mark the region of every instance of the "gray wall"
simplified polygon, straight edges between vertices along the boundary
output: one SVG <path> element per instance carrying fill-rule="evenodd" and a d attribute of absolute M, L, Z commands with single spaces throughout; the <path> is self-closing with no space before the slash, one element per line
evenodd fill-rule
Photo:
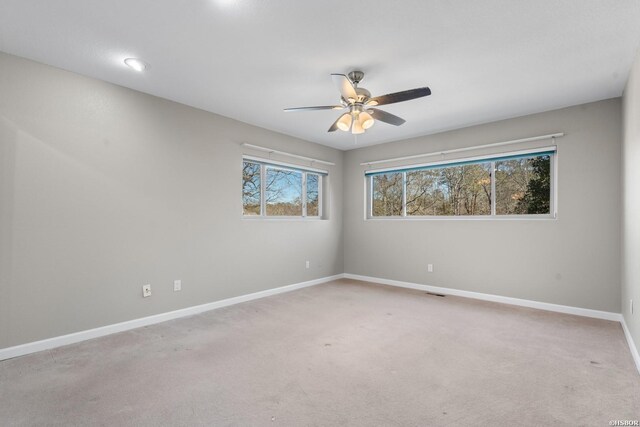
<path fill-rule="evenodd" d="M 631 71 L 623 99 L 623 129 L 623 182 L 622 243 L 623 247 L 622 268 L 622 312 L 629 330 L 636 345 L 640 347 L 640 184 L 640 122 L 640 54 L 639 54 Z M 630 299 L 634 300 L 634 314 L 630 310 Z"/>
<path fill-rule="evenodd" d="M 342 152 L 255 127 L 189 107 L 8 55 L 0 53 L 0 348 L 326 276 L 343 273 L 342 230 Z M 336 167 L 330 167 L 329 221 L 280 220 L 258 221 L 241 219 L 241 141 L 336 162 Z M 142 299 L 141 286 L 151 282 L 154 296 Z M 183 291 L 174 293 L 172 288 L 174 278 L 183 280 Z M 305 269 L 305 260 L 311 260 L 311 269 Z"/>
<path fill-rule="evenodd" d="M 620 312 L 620 221 L 621 99 L 604 101 L 472 127 L 424 137 L 349 151 L 345 158 L 345 272 L 350 273 L 600 310 Z M 558 220 L 541 220 L 364 220 L 364 167 L 361 162 L 548 134 L 565 131 L 566 136 L 557 140 L 559 165 L 558 182 Z M 427 273 L 427 263 L 434 263 L 434 273 Z M 549 145 L 549 140 L 522 146 Z"/>

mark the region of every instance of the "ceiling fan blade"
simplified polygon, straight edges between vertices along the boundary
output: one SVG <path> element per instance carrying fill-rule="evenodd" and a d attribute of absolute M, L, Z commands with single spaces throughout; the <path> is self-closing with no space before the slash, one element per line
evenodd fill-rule
<path fill-rule="evenodd" d="M 378 109 L 372 108 L 365 110 L 375 119 L 392 125 L 399 126 L 407 122 L 403 119 L 390 113 Z"/>
<path fill-rule="evenodd" d="M 421 87 L 423 88 L 418 88 L 394 93 L 383 95 L 376 97 L 370 99 L 367 103 L 367 105 L 375 106 L 376 105 L 384 105 L 406 101 L 418 98 L 427 96 L 431 94 L 431 90 L 427 87 Z"/>
<path fill-rule="evenodd" d="M 334 83 L 340 92 L 343 99 L 347 100 L 351 99 L 356 100 L 358 97 L 354 87 L 350 79 L 346 75 L 340 74 L 331 74 L 332 79 Z"/>
<path fill-rule="evenodd" d="M 306 111 L 327 110 L 339 110 L 345 108 L 343 105 L 333 105 L 331 106 L 319 106 L 303 107 L 285 108 L 284 111 L 287 112 Z"/>

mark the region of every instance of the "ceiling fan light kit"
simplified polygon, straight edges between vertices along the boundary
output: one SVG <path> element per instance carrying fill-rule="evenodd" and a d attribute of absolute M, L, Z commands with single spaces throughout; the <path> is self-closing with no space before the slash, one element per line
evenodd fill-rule
<path fill-rule="evenodd" d="M 364 130 L 365 129 L 366 130 L 370 128 L 374 125 L 375 121 L 371 115 L 368 112 L 364 111 L 359 114 L 359 120 Z"/>
<path fill-rule="evenodd" d="M 354 119 L 353 122 L 351 130 L 351 133 L 355 135 L 363 134 L 365 131 L 361 124 L 359 119 Z"/>
<path fill-rule="evenodd" d="M 345 113 L 338 119 L 337 126 L 338 128 L 343 131 L 348 131 L 351 127 L 352 121 L 352 117 L 350 113 Z"/>
<path fill-rule="evenodd" d="M 406 101 L 430 95 L 432 91 L 427 87 L 412 89 L 371 98 L 371 93 L 366 89 L 357 86 L 364 77 L 364 73 L 360 71 L 351 71 L 348 75 L 340 74 L 331 74 L 332 79 L 341 94 L 340 105 L 306 107 L 286 108 L 284 112 L 326 110 L 330 109 L 337 110 L 348 109 L 349 111 L 343 114 L 333 123 L 327 132 L 333 132 L 337 129 L 357 135 L 363 133 L 374 125 L 377 120 L 393 125 L 399 126 L 405 123 L 404 119 L 373 107 Z"/>

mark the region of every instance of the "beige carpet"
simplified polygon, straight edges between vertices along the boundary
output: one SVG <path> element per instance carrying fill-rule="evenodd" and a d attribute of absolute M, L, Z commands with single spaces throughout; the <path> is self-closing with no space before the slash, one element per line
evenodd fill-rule
<path fill-rule="evenodd" d="M 312 426 L 352 425 L 356 426 L 567 425 L 605 426 L 613 419 L 640 419 L 640 382 L 619 323 L 534 310 L 455 297 L 438 297 L 415 291 L 343 280 L 28 356 L 0 362 L 0 425 L 74 425 L 143 426 L 147 425 Z"/>

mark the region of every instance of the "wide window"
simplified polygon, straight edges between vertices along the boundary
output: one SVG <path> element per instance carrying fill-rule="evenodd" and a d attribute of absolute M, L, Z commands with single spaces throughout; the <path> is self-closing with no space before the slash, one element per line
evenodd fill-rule
<path fill-rule="evenodd" d="M 264 163 L 252 160 L 243 159 L 243 185 L 242 189 L 243 207 L 243 215 L 250 217 L 307 217 L 316 218 L 321 216 L 321 197 L 322 173 L 304 170 L 286 166 Z"/>
<path fill-rule="evenodd" d="M 553 179 L 552 175 L 555 150 L 541 151 L 472 159 L 465 159 L 453 162 L 427 165 L 402 169 L 374 171 L 367 171 L 369 207 L 368 218 L 449 217 L 476 217 L 536 215 L 541 216 L 552 216 L 553 195 L 552 190 Z"/>

